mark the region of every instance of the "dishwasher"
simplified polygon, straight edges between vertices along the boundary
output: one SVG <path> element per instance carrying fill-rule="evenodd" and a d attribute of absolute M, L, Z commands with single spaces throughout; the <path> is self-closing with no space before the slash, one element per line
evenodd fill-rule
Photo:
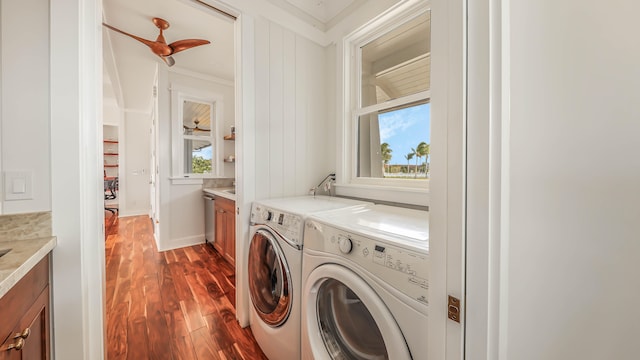
<path fill-rule="evenodd" d="M 214 208 L 215 201 L 212 195 L 205 194 L 203 196 L 205 204 L 205 243 L 213 244 L 215 240 L 215 206 Z"/>

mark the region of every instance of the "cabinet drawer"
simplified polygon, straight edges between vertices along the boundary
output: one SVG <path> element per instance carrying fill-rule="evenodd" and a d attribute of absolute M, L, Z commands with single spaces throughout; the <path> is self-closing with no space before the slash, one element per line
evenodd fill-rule
<path fill-rule="evenodd" d="M 12 335 L 12 331 L 18 326 L 21 319 L 30 309 L 48 285 L 49 281 L 49 255 L 44 258 L 33 268 L 0 299 L 0 317 L 3 321 L 0 321 L 0 343 L 4 343 L 7 338 Z"/>

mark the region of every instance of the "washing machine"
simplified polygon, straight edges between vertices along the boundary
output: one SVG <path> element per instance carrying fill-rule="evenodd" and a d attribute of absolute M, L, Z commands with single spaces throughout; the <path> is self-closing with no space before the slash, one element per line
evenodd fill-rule
<path fill-rule="evenodd" d="M 302 359 L 309 360 L 340 359 L 377 359 L 408 360 L 427 359 L 429 230 L 428 212 L 381 205 L 371 207 L 313 215 L 306 220 L 303 256 L 302 340 Z"/>
<path fill-rule="evenodd" d="M 251 329 L 256 340 L 268 358 L 274 360 L 300 360 L 300 309 L 302 290 L 301 273 L 304 221 L 311 214 L 345 208 L 356 208 L 370 205 L 366 202 L 327 196 L 303 196 L 301 197 L 281 198 L 257 201 L 253 203 L 250 218 L 250 240 L 247 263 L 248 289 L 250 301 L 249 318 Z"/>

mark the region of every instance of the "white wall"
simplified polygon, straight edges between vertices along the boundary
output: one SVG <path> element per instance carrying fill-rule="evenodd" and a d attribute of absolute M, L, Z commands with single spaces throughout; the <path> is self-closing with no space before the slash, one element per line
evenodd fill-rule
<path fill-rule="evenodd" d="M 0 76 L 1 82 L 0 116 L 2 129 L 1 150 L 3 176 L 6 171 L 31 171 L 32 187 L 32 199 L 7 201 L 2 196 L 2 213 L 9 214 L 42 211 L 49 211 L 51 207 L 50 137 L 49 60 L 49 3 L 38 0 L 16 1 L 4 1 L 0 3 L 0 27 L 2 51 L 0 55 L 1 72 Z"/>
<path fill-rule="evenodd" d="M 483 218 L 488 209 L 492 216 L 483 224 L 469 222 L 468 235 L 483 231 L 490 235 L 486 243 L 469 256 L 472 273 L 489 273 L 486 278 L 471 276 L 471 287 L 491 289 L 487 295 L 487 319 L 468 325 L 467 334 L 471 337 L 482 337 L 489 332 L 488 349 L 478 351 L 478 343 L 467 349 L 468 357 L 474 359 L 633 359 L 638 357 L 638 335 L 640 331 L 640 289 L 637 285 L 640 224 L 640 190 L 640 157 L 636 156 L 640 126 L 640 111 L 637 106 L 640 84 L 640 48 L 637 36 L 640 26 L 635 15 L 640 11 L 640 4 L 629 1 L 597 2 L 593 1 L 546 1 L 502 1 L 503 19 L 495 7 L 470 15 L 474 21 L 493 18 L 492 35 L 471 46 L 489 47 L 489 43 L 503 47 L 491 52 L 492 61 L 502 62 L 501 68 L 483 80 L 485 86 L 470 90 L 469 99 L 481 97 L 488 91 L 499 101 L 488 100 L 485 110 L 491 121 L 483 132 L 471 132 L 468 138 L 479 137 L 468 153 L 489 152 L 486 188 L 470 189 L 470 195 L 485 204 L 470 212 L 470 219 Z M 478 196 L 480 191 L 489 191 L 489 197 Z M 490 261 L 476 261 L 479 256 Z M 490 69 L 487 61 L 484 73 Z"/>
<path fill-rule="evenodd" d="M 149 173 L 150 161 L 150 139 L 151 115 L 143 113 L 133 112 L 126 112 L 124 123 L 124 138 L 121 145 L 122 154 L 119 166 L 120 197 L 119 210 L 119 216 L 124 216 L 145 215 L 149 213 L 150 205 L 150 200 L 149 183 L 150 177 Z"/>
<path fill-rule="evenodd" d="M 325 50 L 318 45 L 261 17 L 255 21 L 255 72 L 256 76 L 255 99 L 255 155 L 256 172 L 255 187 L 256 199 L 301 195 L 307 194 L 310 188 L 316 185 L 329 173 L 335 169 L 329 156 L 334 153 L 334 140 L 329 126 L 331 114 L 327 111 Z"/>
<path fill-rule="evenodd" d="M 633 358 L 638 356 L 637 336 L 640 332 L 640 309 L 632 304 L 640 304 L 640 287 L 634 285 L 640 272 L 638 257 L 640 253 L 640 192 L 637 187 L 640 176 L 640 159 L 637 155 L 640 131 L 640 112 L 637 106 L 640 84 L 640 48 L 637 37 L 640 27 L 636 15 L 640 10 L 640 3 L 625 1 L 610 1 L 605 4 L 591 0 L 560 3 L 553 1 L 511 3 L 511 82 L 510 162 L 509 241 L 507 335 L 506 357 L 512 359 L 579 359 Z"/>
<path fill-rule="evenodd" d="M 159 147 L 158 152 L 159 174 L 157 179 L 160 193 L 160 236 L 157 240 L 159 250 L 166 250 L 204 242 L 204 205 L 202 197 L 202 182 L 198 181 L 188 184 L 176 184 L 171 179 L 172 174 L 171 153 L 171 107 L 170 86 L 175 85 L 222 95 L 224 104 L 224 123 L 219 127 L 223 133 L 228 134 L 235 120 L 235 112 L 234 89 L 228 81 L 218 81 L 214 79 L 198 78 L 181 73 L 169 72 L 166 68 L 160 67 L 158 75 L 158 125 Z M 231 141 L 224 141 L 220 137 L 219 141 L 223 141 L 224 152 L 218 155 L 221 160 L 224 155 L 233 153 L 235 144 Z M 234 164 L 224 163 L 224 172 L 223 176 L 231 178 L 235 176 Z"/>

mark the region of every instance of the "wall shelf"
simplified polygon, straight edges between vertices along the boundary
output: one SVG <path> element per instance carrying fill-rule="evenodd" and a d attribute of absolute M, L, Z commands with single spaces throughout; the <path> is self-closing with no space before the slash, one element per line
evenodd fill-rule
<path fill-rule="evenodd" d="M 235 134 L 229 134 L 231 135 L 226 135 L 222 138 L 225 140 L 235 140 Z"/>
<path fill-rule="evenodd" d="M 117 156 L 120 154 L 116 153 L 105 153 L 102 155 L 109 156 Z"/>
<path fill-rule="evenodd" d="M 107 168 L 114 168 L 119 166 L 117 164 L 113 165 L 115 164 L 104 164 L 104 167 Z"/>
<path fill-rule="evenodd" d="M 119 142 L 116 140 L 103 140 L 104 143 L 112 143 L 116 144 Z"/>

